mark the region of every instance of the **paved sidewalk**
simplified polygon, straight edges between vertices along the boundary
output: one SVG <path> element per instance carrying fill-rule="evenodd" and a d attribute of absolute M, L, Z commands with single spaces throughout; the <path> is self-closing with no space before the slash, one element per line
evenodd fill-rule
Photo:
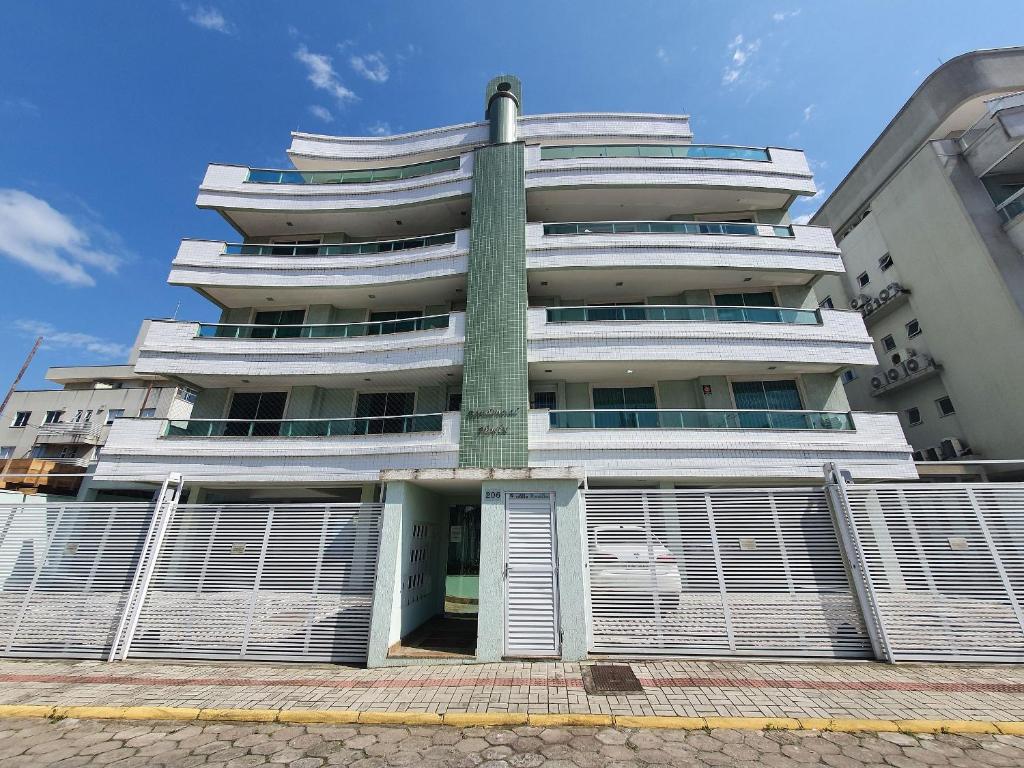
<path fill-rule="evenodd" d="M 135 722 L 67 719 L 55 722 L 34 718 L 0 720 L 0 768 L 68 768 L 106 766 L 113 768 L 149 768 L 153 766 L 241 768 L 313 768 L 340 765 L 362 768 L 413 766 L 424 768 L 635 768 L 650 766 L 754 768 L 827 767 L 832 768 L 921 768 L 949 766 L 976 768 L 1024 765 L 1024 736 L 879 733 L 859 734 L 812 731 L 756 731 L 730 730 L 690 731 L 617 729 L 588 727 L 548 728 L 526 726 L 511 728 L 468 728 L 225 723 Z"/>
<path fill-rule="evenodd" d="M 291 710 L 350 710 L 369 712 L 597 714 L 627 716 L 826 718 L 848 719 L 1024 721 L 1024 666 L 886 665 L 871 663 L 787 663 L 701 660 L 633 663 L 632 667 L 643 686 L 642 694 L 594 695 L 585 691 L 580 663 L 507 663 L 483 665 L 440 665 L 367 670 L 344 666 L 229 663 L 132 662 L 0 660 L 0 705 L 141 706 Z"/>

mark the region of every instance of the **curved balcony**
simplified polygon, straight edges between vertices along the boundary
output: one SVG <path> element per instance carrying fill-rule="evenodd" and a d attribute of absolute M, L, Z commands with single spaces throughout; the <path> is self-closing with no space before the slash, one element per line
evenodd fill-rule
<path fill-rule="evenodd" d="M 829 229 L 799 225 L 775 225 L 729 222 L 660 221 L 536 223 L 527 225 L 527 253 L 531 295 L 574 295 L 582 273 L 602 278 L 610 285 L 626 278 L 633 293 L 640 295 L 664 295 L 686 290 L 696 285 L 711 285 L 716 278 L 723 286 L 736 285 L 751 277 L 753 285 L 804 285 L 821 273 L 841 274 L 844 270 L 840 252 Z M 548 282 L 547 290 L 542 289 L 541 282 Z"/>
<path fill-rule="evenodd" d="M 385 161 L 427 160 L 455 152 L 465 152 L 489 143 L 487 122 L 475 122 L 387 136 L 345 137 L 294 132 L 288 154 L 298 169 L 316 169 L 343 162 L 353 167 Z M 557 113 L 520 116 L 518 123 L 519 138 L 527 142 L 576 142 L 606 139 L 645 141 L 688 141 L 692 136 L 688 116 L 638 113 Z"/>
<path fill-rule="evenodd" d="M 529 414 L 530 465 L 536 467 L 580 466 L 592 478 L 615 480 L 662 478 L 687 481 L 741 480 L 756 482 L 762 479 L 819 482 L 824 462 L 839 461 L 859 479 L 916 479 L 911 453 L 895 413 L 841 413 L 741 411 L 557 411 L 535 410 Z"/>
<path fill-rule="evenodd" d="M 619 367 L 616 363 L 641 363 L 644 375 L 661 376 L 736 374 L 762 372 L 772 363 L 789 372 L 833 372 L 844 366 L 876 363 L 872 342 L 857 313 L 831 310 L 815 310 L 763 307 L 727 307 L 633 305 L 535 308 L 529 310 L 528 360 L 532 364 L 558 364 L 560 372 L 569 375 L 574 367 L 591 376 L 598 368 Z"/>
<path fill-rule="evenodd" d="M 168 280 L 172 284 L 198 287 L 224 306 L 246 306 L 252 304 L 252 290 L 271 288 L 278 301 L 284 303 L 333 303 L 344 305 L 365 297 L 365 287 L 410 284 L 407 289 L 415 303 L 442 303 L 465 281 L 469 244 L 469 229 L 454 232 L 370 242 L 334 243 L 315 245 L 249 244 L 187 239 L 181 243 Z"/>
<path fill-rule="evenodd" d="M 613 219 L 636 212 L 657 219 L 667 219 L 682 212 L 697 213 L 786 209 L 794 195 L 812 195 L 816 191 L 810 170 L 802 151 L 777 148 L 730 147 L 682 143 L 668 144 L 528 146 L 526 156 L 526 181 L 530 219 L 553 221 L 570 217 L 583 201 L 595 217 Z"/>
<path fill-rule="evenodd" d="M 311 485 L 344 482 L 376 482 L 384 469 L 449 469 L 457 466 L 459 424 L 459 413 L 443 413 L 381 419 L 324 419 L 304 421 L 276 422 L 279 433 L 223 434 L 202 434 L 210 422 L 125 418 L 116 420 L 97 463 L 95 479 L 101 483 L 127 478 L 161 481 L 171 472 L 181 472 L 190 482 L 258 484 L 262 483 L 299 482 Z M 400 422 L 405 428 L 404 432 L 385 422 Z"/>
<path fill-rule="evenodd" d="M 250 236 L 278 235 L 283 232 L 376 231 L 388 236 L 434 229 L 456 229 L 464 225 L 461 215 L 471 190 L 473 155 L 467 154 L 459 157 L 395 167 L 315 171 L 254 169 L 244 166 L 210 164 L 199 190 L 197 207 L 217 209 L 241 231 Z M 396 208 L 405 209 L 396 216 Z"/>
<path fill-rule="evenodd" d="M 245 326 L 163 321 L 152 321 L 136 362 L 136 371 L 175 376 L 201 387 L 236 386 L 256 378 L 263 384 L 290 384 L 297 375 L 310 385 L 341 387 L 354 386 L 372 375 L 375 385 L 430 383 L 458 373 L 462 363 L 464 339 L 464 312 L 449 315 L 391 321 L 314 326 Z"/>

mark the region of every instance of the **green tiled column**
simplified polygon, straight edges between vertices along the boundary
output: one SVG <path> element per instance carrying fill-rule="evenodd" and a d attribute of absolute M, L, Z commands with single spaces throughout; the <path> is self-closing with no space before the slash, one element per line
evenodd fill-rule
<path fill-rule="evenodd" d="M 528 466 L 528 410 L 529 404 L 526 335 L 527 326 L 525 156 L 523 142 L 494 144 L 476 150 L 474 162 L 469 263 L 459 466 L 515 468 Z M 490 95 L 496 83 L 511 80 L 519 89 L 515 78 L 496 78 L 488 88 Z"/>

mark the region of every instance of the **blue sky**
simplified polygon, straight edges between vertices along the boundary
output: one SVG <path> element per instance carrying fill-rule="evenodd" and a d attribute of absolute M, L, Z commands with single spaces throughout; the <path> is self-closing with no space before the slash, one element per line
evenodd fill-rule
<path fill-rule="evenodd" d="M 194 209 L 195 192 L 209 161 L 284 168 L 290 130 L 345 134 L 408 131 L 481 118 L 483 86 L 494 73 L 513 72 L 522 78 L 526 113 L 587 110 L 689 113 L 697 141 L 804 147 L 823 191 L 830 192 L 926 75 L 943 61 L 968 50 L 1024 43 L 1024 27 L 1013 23 L 1006 2 L 870 1 L 655 2 L 523 0 L 506 6 L 475 2 L 277 2 L 133 0 L 94 2 L 40 0 L 6 4 L 0 34 L 0 302 L 0 391 L 7 389 L 38 331 L 49 339 L 20 387 L 42 389 L 47 366 L 121 362 L 143 317 L 214 320 L 217 309 L 187 289 L 164 284 L 169 266 L 181 237 L 237 239 L 216 213 Z M 794 215 L 811 213 L 824 197 L 797 205 Z"/>

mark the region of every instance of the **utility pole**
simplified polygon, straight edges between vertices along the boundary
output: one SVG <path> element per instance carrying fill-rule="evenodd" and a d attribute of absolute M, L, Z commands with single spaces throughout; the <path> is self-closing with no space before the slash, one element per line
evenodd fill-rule
<path fill-rule="evenodd" d="M 27 370 L 43 340 L 43 336 L 38 336 L 32 348 L 0 406 L 0 415 L 1 417 L 11 397 Z M 0 478 L 5 477 L 11 462 L 14 458 L 13 453 L 6 461 L 3 466 L 3 471 L 0 475 Z M 5 483 L 6 481 L 0 480 Z"/>

